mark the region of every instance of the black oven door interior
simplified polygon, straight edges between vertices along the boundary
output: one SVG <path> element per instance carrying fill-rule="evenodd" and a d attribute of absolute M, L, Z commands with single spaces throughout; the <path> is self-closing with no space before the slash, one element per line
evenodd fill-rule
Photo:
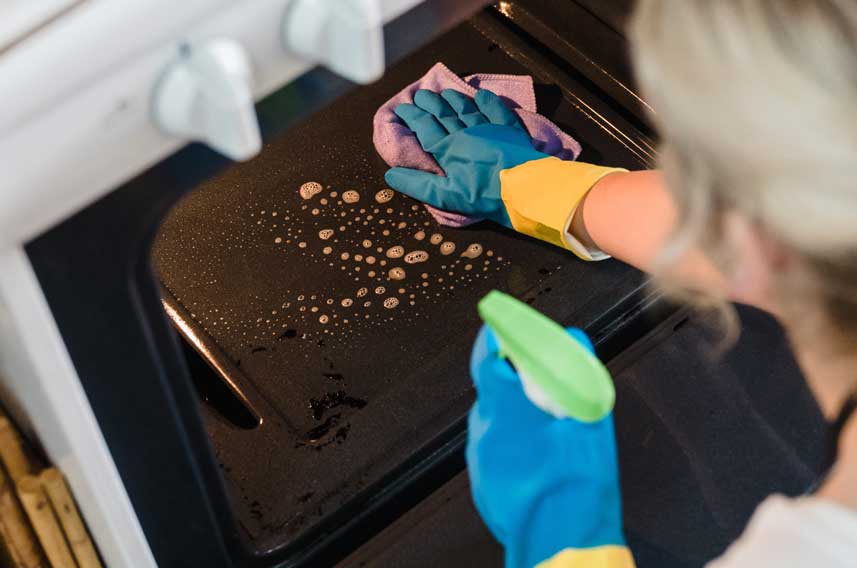
<path fill-rule="evenodd" d="M 386 196 L 383 175 L 387 167 L 373 149 L 371 120 L 376 108 L 439 61 L 459 74 L 480 73 L 534 75 L 541 110 L 584 144 L 581 159 L 639 169 L 653 157 L 647 139 L 585 84 L 555 68 L 539 51 L 528 48 L 489 12 L 448 33 L 390 69 L 376 85 L 356 90 L 268 143 L 259 157 L 200 185 L 170 212 L 154 245 L 155 265 L 165 291 L 164 303 L 183 334 L 214 367 L 239 402 L 240 417 L 207 403 L 203 413 L 243 531 L 257 550 L 288 548 L 340 527 L 389 491 L 391 479 L 416 457 L 439 449 L 455 434 L 473 399 L 467 370 L 469 349 L 479 326 L 474 302 L 493 288 L 513 293 L 562 322 L 585 327 L 640 288 L 641 275 L 619 263 L 584 264 L 568 253 L 484 223 L 464 229 L 440 227 L 420 204 L 402 195 Z M 426 252 L 425 262 L 407 263 L 411 251 Z"/>

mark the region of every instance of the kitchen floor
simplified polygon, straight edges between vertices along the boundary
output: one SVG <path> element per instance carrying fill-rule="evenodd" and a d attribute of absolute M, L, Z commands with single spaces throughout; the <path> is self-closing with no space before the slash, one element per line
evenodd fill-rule
<path fill-rule="evenodd" d="M 740 308 L 743 332 L 737 346 L 720 357 L 716 354 L 717 342 L 710 320 L 697 316 L 675 325 L 674 333 L 624 364 L 618 360 L 616 423 L 621 466 L 627 537 L 639 568 L 687 568 L 701 566 L 718 555 L 740 534 L 757 504 L 772 492 L 796 495 L 808 490 L 817 478 L 817 469 L 826 448 L 824 422 L 792 358 L 780 329 L 770 318 L 754 310 Z M 461 473 L 345 559 L 340 567 L 501 566 L 502 550 L 485 528 L 472 505 L 466 473 Z"/>

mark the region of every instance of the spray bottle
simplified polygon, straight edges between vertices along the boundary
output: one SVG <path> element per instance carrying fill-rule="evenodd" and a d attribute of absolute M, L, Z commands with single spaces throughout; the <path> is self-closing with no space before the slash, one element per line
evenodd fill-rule
<path fill-rule="evenodd" d="M 612 411 L 615 399 L 614 385 L 607 369 L 589 349 L 571 336 L 563 327 L 526 304 L 506 294 L 495 290 L 486 295 L 478 304 L 478 311 L 482 319 L 494 333 L 498 340 L 501 354 L 517 370 L 524 390 L 530 401 L 544 411 L 558 418 L 572 418 L 584 422 L 597 422 Z"/>

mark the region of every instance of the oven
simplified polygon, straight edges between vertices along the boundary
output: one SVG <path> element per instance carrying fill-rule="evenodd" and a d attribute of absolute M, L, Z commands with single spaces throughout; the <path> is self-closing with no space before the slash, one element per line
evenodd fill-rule
<path fill-rule="evenodd" d="M 372 148 L 371 115 L 388 98 L 440 61 L 457 73 L 509 73 L 533 76 L 539 110 L 582 143 L 582 160 L 640 170 L 654 164 L 654 136 L 631 77 L 621 28 L 631 3 L 533 0 L 508 1 L 414 0 L 107 2 L 61 1 L 53 12 L 22 19 L 20 34 L 7 36 L 0 58 L 1 152 L 5 173 L 0 204 L 0 358 L 4 403 L 66 474 L 101 553 L 109 566 L 322 566 L 336 563 L 462 471 L 466 412 L 474 399 L 466 363 L 479 324 L 474 302 L 492 288 L 512 293 L 560 322 L 588 330 L 602 359 L 611 361 L 677 312 L 647 289 L 642 274 L 618 262 L 584 264 L 565 252 L 484 223 L 460 230 L 438 226 L 420 205 L 402 195 L 376 200 L 387 167 Z M 436 254 L 401 281 L 387 277 L 383 251 L 421 233 L 427 244 L 436 233 L 462 250 L 476 242 L 485 252 L 475 259 Z"/>

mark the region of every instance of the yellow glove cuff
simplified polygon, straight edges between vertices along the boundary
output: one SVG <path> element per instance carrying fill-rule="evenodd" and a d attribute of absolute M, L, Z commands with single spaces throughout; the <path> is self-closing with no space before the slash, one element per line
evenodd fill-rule
<path fill-rule="evenodd" d="M 609 545 L 586 549 L 564 549 L 552 557 L 538 564 L 535 568 L 635 568 L 634 560 L 628 548 L 624 546 Z"/>
<path fill-rule="evenodd" d="M 534 160 L 500 172 L 501 196 L 514 229 L 522 233 L 556 245 L 571 251 L 583 260 L 593 260 L 607 256 L 596 257 L 568 233 L 568 227 L 577 208 L 590 189 L 603 177 L 612 173 L 628 171 L 620 168 L 608 168 L 580 162 L 564 161 L 553 156 L 538 160 Z"/>

